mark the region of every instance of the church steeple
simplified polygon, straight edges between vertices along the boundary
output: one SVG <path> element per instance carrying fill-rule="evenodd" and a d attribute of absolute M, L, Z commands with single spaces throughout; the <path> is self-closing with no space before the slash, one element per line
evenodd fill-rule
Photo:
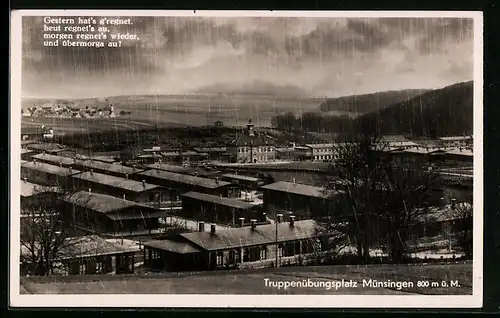
<path fill-rule="evenodd" d="M 255 135 L 254 126 L 256 125 L 252 124 L 252 120 L 250 118 L 247 125 L 248 133 L 248 135 L 252 137 L 256 136 Z"/>

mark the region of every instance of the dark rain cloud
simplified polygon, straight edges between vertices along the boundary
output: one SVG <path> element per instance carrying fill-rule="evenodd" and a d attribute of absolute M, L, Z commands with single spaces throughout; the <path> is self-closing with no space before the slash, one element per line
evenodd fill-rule
<path fill-rule="evenodd" d="M 303 68 L 340 63 L 345 59 L 369 58 L 383 52 L 406 52 L 400 64 L 394 67 L 394 71 L 411 72 L 418 61 L 437 54 L 446 55 L 451 59 L 456 52 L 450 51 L 461 45 L 468 45 L 467 49 L 472 53 L 472 19 L 458 19 L 388 18 L 383 19 L 307 18 L 207 18 L 177 17 L 133 17 L 133 25 L 113 27 L 114 32 L 139 34 L 140 41 L 122 41 L 122 48 L 87 48 L 43 47 L 43 17 L 23 17 L 23 72 L 31 74 L 25 78 L 30 82 L 23 83 L 29 91 L 37 86 L 36 81 L 43 80 L 61 81 L 65 78 L 76 78 L 81 81 L 96 75 L 111 76 L 118 74 L 131 78 L 144 75 L 157 76 L 170 73 L 177 63 L 186 69 L 196 69 L 216 61 L 227 56 L 243 56 L 246 67 L 254 68 L 251 63 L 261 63 L 266 59 L 278 63 L 283 70 L 298 71 Z M 455 61 L 443 72 L 452 81 L 455 74 L 462 76 L 471 70 L 472 61 Z M 215 74 L 211 79 L 211 84 L 218 79 Z M 189 57 L 189 63 L 184 61 Z"/>

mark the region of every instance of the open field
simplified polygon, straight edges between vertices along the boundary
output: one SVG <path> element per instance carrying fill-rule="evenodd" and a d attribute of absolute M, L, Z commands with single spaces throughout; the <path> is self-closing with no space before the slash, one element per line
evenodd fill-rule
<path fill-rule="evenodd" d="M 236 271 L 225 271 L 194 273 L 158 273 L 146 275 L 102 276 L 89 276 L 39 277 L 21 278 L 21 289 L 22 293 L 39 294 L 199 294 L 327 294 L 394 295 L 422 294 L 437 295 L 465 295 L 472 294 L 472 263 L 461 263 L 459 264 L 381 265 L 353 266 L 328 266 L 275 268 L 242 272 Z M 285 290 L 265 286 L 265 279 L 272 281 L 303 281 L 309 279 L 314 282 L 324 282 L 322 287 L 313 288 L 289 288 Z M 377 288 L 363 287 L 362 282 L 369 279 L 384 281 L 390 280 L 394 282 L 413 282 L 414 286 L 410 288 Z M 417 287 L 417 281 L 432 281 L 437 282 L 441 285 L 443 281 L 450 283 L 457 281 L 460 287 L 436 288 L 429 288 Z M 342 281 L 348 281 L 352 280 L 358 283 L 355 288 L 344 287 L 327 289 L 325 282 Z"/>
<path fill-rule="evenodd" d="M 250 117 L 257 126 L 270 126 L 272 116 L 287 112 L 292 112 L 299 116 L 302 112 L 318 111 L 322 100 L 314 98 L 291 98 L 245 95 L 168 95 L 152 96 L 124 96 L 110 97 L 109 102 L 115 106 L 117 112 L 124 110 L 131 110 L 132 114 L 119 119 L 153 124 L 160 124 L 209 125 L 220 119 L 225 125 L 232 126 L 246 125 Z M 94 105 L 104 106 L 105 102 L 91 99 L 75 102 L 76 106 L 82 108 Z M 23 107 L 31 107 L 37 104 L 37 100 L 27 99 L 23 101 Z M 41 100 L 40 104 L 47 101 Z M 84 122 L 90 119 L 83 119 Z M 122 121 L 121 126 L 125 125 Z M 80 125 L 76 126 L 85 127 Z"/>
<path fill-rule="evenodd" d="M 146 129 L 185 126 L 182 124 L 171 122 L 155 122 L 128 116 L 129 117 L 108 118 L 100 118 L 96 119 L 86 118 L 44 118 L 40 117 L 32 118 L 22 118 L 22 127 L 28 127 L 40 125 L 53 126 L 55 135 L 62 135 L 70 133 L 85 133 L 100 132 L 116 130 L 127 130 Z"/>

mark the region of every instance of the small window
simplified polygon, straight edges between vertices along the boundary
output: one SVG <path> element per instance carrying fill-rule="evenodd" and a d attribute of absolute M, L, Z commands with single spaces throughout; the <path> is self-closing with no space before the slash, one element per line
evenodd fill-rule
<path fill-rule="evenodd" d="M 224 253 L 222 251 L 218 251 L 217 254 L 217 266 L 221 266 L 223 265 Z"/>

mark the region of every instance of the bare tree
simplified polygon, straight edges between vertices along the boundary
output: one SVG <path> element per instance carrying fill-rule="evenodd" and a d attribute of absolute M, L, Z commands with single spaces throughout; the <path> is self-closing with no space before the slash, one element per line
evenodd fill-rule
<path fill-rule="evenodd" d="M 43 276 L 55 273 L 54 269 L 61 257 L 65 248 L 67 248 L 69 233 L 62 224 L 57 206 L 58 200 L 67 194 L 63 190 L 44 187 L 35 187 L 30 204 L 24 204 L 22 209 L 20 227 L 21 259 L 21 264 L 25 267 L 27 272 L 33 275 L 39 275 Z"/>
<path fill-rule="evenodd" d="M 426 201 L 436 182 L 436 175 L 431 171 L 426 171 L 409 163 L 396 164 L 386 157 L 385 153 L 389 146 L 374 134 L 362 133 L 335 145 L 335 150 L 337 159 L 329 168 L 329 178 L 327 185 L 327 191 L 332 199 L 341 192 L 343 205 L 338 208 L 335 216 L 330 226 L 343 232 L 349 240 L 356 248 L 358 256 L 365 262 L 370 258 L 370 249 L 379 244 L 385 246 L 394 262 L 400 262 L 406 251 L 405 243 L 409 235 L 409 228 L 423 210 L 416 208 Z"/>
<path fill-rule="evenodd" d="M 455 203 L 450 209 L 451 213 L 450 217 L 453 218 L 457 231 L 456 236 L 457 242 L 460 247 L 464 253 L 466 258 L 470 259 L 472 257 L 473 247 L 473 208 L 472 201 L 464 201 L 466 202 Z"/>

